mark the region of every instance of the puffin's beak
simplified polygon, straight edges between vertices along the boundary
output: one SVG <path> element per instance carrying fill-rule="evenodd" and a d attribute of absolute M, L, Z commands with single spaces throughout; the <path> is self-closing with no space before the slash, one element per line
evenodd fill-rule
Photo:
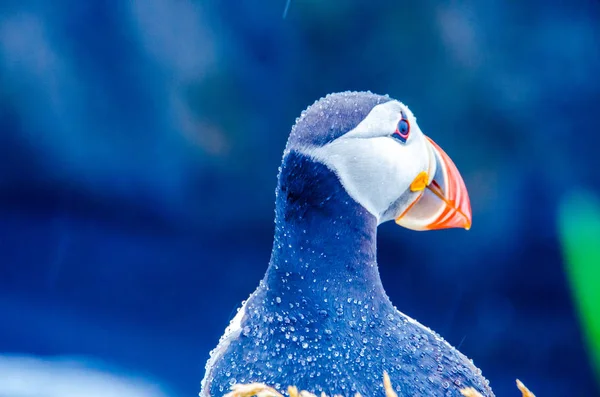
<path fill-rule="evenodd" d="M 396 219 L 397 224 L 412 230 L 431 230 L 451 228 L 463 228 L 468 230 L 471 226 L 472 217 L 470 201 L 465 184 L 457 168 L 450 158 L 434 141 L 427 137 L 430 160 L 429 172 L 422 172 L 415 179 L 410 187 L 413 192 L 420 192 L 419 197 L 401 214 Z"/>

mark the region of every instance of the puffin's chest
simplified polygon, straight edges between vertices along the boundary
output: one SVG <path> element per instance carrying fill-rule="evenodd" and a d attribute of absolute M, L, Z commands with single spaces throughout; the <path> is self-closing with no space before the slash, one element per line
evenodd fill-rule
<path fill-rule="evenodd" d="M 300 388 L 317 391 L 324 391 L 329 395 L 337 393 L 349 394 L 358 391 L 372 396 L 376 390 L 383 393 L 382 382 L 383 371 L 387 371 L 394 379 L 412 379 L 411 389 L 420 383 L 413 381 L 428 373 L 435 374 L 443 356 L 441 344 L 389 305 L 373 299 L 365 301 L 349 298 L 318 302 L 305 298 L 290 300 L 262 291 L 254 295 L 245 306 L 245 315 L 238 338 L 232 342 L 222 363 L 228 363 L 229 373 L 238 382 L 263 382 L 268 384 L 285 386 L 293 384 Z"/>

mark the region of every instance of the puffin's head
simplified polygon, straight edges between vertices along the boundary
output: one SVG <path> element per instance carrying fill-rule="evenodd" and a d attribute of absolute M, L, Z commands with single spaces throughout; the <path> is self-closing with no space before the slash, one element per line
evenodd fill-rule
<path fill-rule="evenodd" d="M 405 104 L 387 97 L 376 95 L 369 92 L 346 92 L 331 94 L 316 102 L 303 113 L 292 130 L 285 152 L 297 151 L 325 165 L 334 172 L 349 195 L 373 215 L 380 224 L 393 219 L 401 226 L 415 230 L 428 230 L 448 228 L 471 228 L 471 207 L 465 184 L 455 165 L 444 151 L 420 130 L 415 117 Z"/>

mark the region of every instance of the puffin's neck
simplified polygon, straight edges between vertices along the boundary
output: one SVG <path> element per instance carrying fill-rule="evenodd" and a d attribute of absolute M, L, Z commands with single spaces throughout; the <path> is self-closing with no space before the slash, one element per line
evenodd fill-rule
<path fill-rule="evenodd" d="M 344 291 L 356 299 L 368 300 L 384 294 L 376 261 L 376 218 L 349 196 L 334 173 L 322 164 L 296 152 L 291 152 L 284 158 L 277 187 L 275 236 L 271 259 L 265 279 L 267 289 L 277 295 L 288 295 L 328 302 L 327 296 L 338 297 Z"/>

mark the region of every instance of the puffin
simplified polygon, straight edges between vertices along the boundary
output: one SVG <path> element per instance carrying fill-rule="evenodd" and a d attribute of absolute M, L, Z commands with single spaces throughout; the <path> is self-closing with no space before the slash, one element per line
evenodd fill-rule
<path fill-rule="evenodd" d="M 460 389 L 473 388 L 486 397 L 494 396 L 488 382 L 473 362 L 433 331 L 398 310 L 384 291 L 377 264 L 376 239 L 378 225 L 392 220 L 402 227 L 417 231 L 457 228 L 470 229 L 472 217 L 469 196 L 462 177 L 449 156 L 430 138 L 420 130 L 416 117 L 405 104 L 388 96 L 365 92 L 339 92 L 322 97 L 300 114 L 290 133 L 279 170 L 276 191 L 274 240 L 268 269 L 256 289 L 241 305 L 207 362 L 199 397 L 222 397 L 236 384 L 261 383 L 283 392 L 291 385 L 315 394 L 380 397 L 386 396 L 382 380 L 386 373 L 399 396 L 461 396 Z"/>

